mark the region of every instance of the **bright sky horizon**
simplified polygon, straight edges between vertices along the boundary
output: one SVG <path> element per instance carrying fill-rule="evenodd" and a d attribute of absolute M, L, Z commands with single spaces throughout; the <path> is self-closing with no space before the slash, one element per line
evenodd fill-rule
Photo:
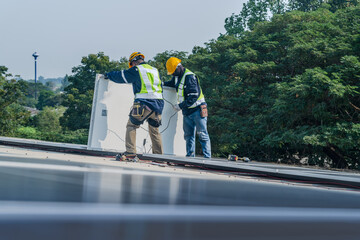
<path fill-rule="evenodd" d="M 34 79 L 34 59 L 31 55 L 36 51 L 39 55 L 37 66 L 37 77 L 52 78 L 63 77 L 67 74 L 71 74 L 72 68 L 81 64 L 81 58 L 93 53 L 103 52 L 113 60 L 118 60 L 122 57 L 128 57 L 133 51 L 140 51 L 146 56 L 146 60 L 151 59 L 158 53 L 170 50 L 191 52 L 194 46 L 204 46 L 204 43 L 217 38 L 221 33 L 225 33 L 224 25 L 225 19 L 233 13 L 239 13 L 243 4 L 248 0 L 184 0 L 171 3 L 165 0 L 157 0 L 147 1 L 143 0 L 133 1 L 109 0 L 64 0 L 60 1 L 48 0 L 1 0 L 0 28 L 2 33 L 0 40 L 0 66 L 6 66 L 13 76 L 18 75 L 24 79 Z"/>

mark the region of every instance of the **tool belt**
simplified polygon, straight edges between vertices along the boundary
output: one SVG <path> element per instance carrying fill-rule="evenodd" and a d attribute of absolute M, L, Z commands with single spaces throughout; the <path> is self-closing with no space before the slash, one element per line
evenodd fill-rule
<path fill-rule="evenodd" d="M 141 103 L 137 102 L 136 101 L 133 105 L 132 109 L 130 113 L 131 116 L 136 117 L 143 117 L 146 106 L 147 105 L 142 105 Z"/>
<path fill-rule="evenodd" d="M 147 120 L 151 126 L 158 127 L 161 125 L 161 120 L 156 119 L 152 119 L 148 118 L 153 114 L 154 111 L 144 104 L 138 103 L 140 102 L 135 102 L 130 112 L 129 117 L 131 122 L 136 125 L 141 125 Z M 146 109 L 149 113 L 145 116 L 144 117 L 145 111 Z"/>

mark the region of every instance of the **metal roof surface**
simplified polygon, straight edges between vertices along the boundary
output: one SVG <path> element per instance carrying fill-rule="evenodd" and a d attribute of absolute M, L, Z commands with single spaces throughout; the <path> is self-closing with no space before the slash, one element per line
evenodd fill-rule
<path fill-rule="evenodd" d="M 152 161 L 130 162 L 115 161 L 113 156 L 94 156 L 46 151 L 8 146 L 0 146 L 0 230 L 3 239 L 70 239 L 74 238 L 87 239 L 181 239 L 220 239 L 237 239 L 241 237 L 255 239 L 301 239 L 305 238 L 328 239 L 356 239 L 360 234 L 360 209 L 360 192 L 355 188 L 349 189 L 313 184 L 258 177 L 244 174 L 240 175 L 224 171 L 210 171 L 203 168 L 156 165 Z M 266 164 L 253 162 L 249 164 L 237 163 L 242 166 L 275 169 Z M 293 171 L 292 167 L 283 166 L 279 171 Z M 305 168 L 299 170 L 312 174 L 313 170 Z M 332 175 L 327 171 L 319 171 L 319 174 Z M 204 161 L 201 159 L 192 159 L 192 161 Z"/>

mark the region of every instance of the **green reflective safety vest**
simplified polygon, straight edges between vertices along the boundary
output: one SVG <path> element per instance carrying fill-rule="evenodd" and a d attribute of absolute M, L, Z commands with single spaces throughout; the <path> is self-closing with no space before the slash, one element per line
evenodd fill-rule
<path fill-rule="evenodd" d="M 162 88 L 161 81 L 159 75 L 159 73 L 157 69 L 147 64 L 142 64 L 136 66 L 138 69 L 140 75 L 141 83 L 141 88 L 140 92 L 135 94 L 135 99 L 140 99 L 138 98 L 147 99 L 163 99 L 162 92 Z"/>
<path fill-rule="evenodd" d="M 195 75 L 194 73 L 187 69 L 185 69 L 185 73 L 184 73 L 179 85 L 177 94 L 179 103 L 183 102 L 184 100 L 184 89 L 185 79 L 187 75 Z M 200 94 L 196 102 L 188 108 L 195 108 L 195 107 L 200 105 L 205 102 L 205 98 L 203 94 L 202 90 L 200 86 L 200 81 L 198 80 L 199 82 Z"/>

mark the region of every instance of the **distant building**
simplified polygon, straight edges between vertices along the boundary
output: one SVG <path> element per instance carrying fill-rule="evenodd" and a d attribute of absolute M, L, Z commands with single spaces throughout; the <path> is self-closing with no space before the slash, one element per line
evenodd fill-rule
<path fill-rule="evenodd" d="M 31 117 L 35 116 L 36 115 L 41 111 L 35 108 L 27 107 L 24 108 L 29 111 L 30 111 Z"/>

